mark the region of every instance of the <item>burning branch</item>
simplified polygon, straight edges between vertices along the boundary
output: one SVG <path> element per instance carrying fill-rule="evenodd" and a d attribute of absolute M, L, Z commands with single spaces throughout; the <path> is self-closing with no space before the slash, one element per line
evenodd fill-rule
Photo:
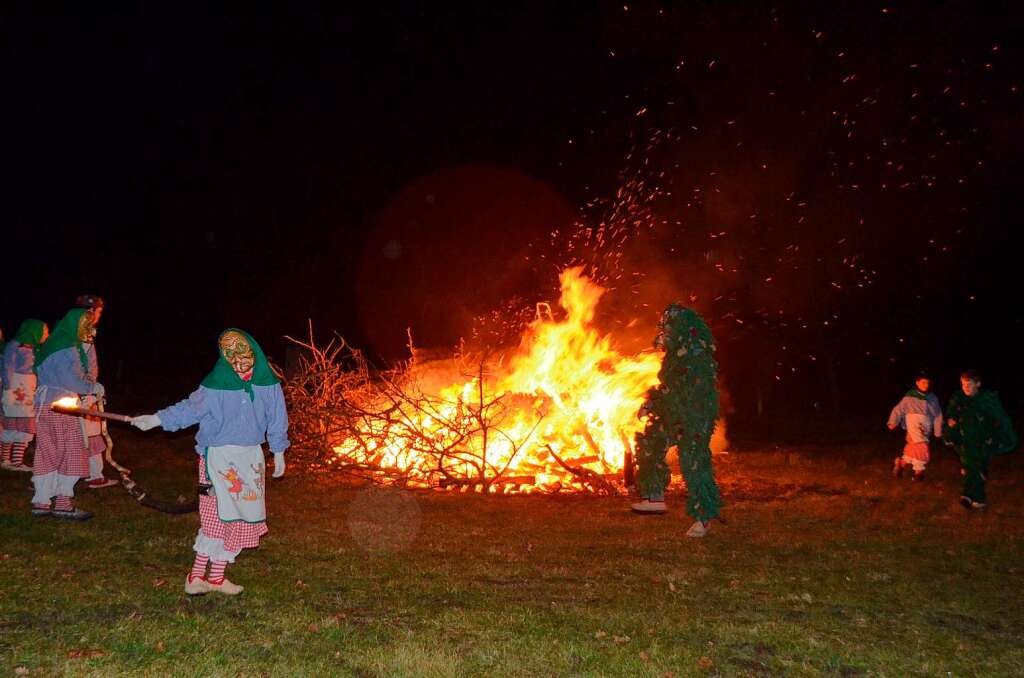
<path fill-rule="evenodd" d="M 431 487 L 480 487 L 483 491 L 501 482 L 540 422 L 539 418 L 521 439 L 501 426 L 510 419 L 504 396 L 491 393 L 487 387 L 486 355 L 477 360 L 471 379 L 476 386 L 471 393 L 445 397 L 425 394 L 411 376 L 410 363 L 374 375 L 360 352 L 348 346 L 341 337 L 335 337 L 324 347 L 316 346 L 311 329 L 309 341 L 285 338 L 304 349 L 297 372 L 286 384 L 294 435 L 293 446 L 314 466 L 349 471 L 384 483 Z M 491 447 L 496 440 L 507 453 L 494 454 Z"/>
<path fill-rule="evenodd" d="M 619 490 L 601 475 L 591 470 L 581 467 L 575 467 L 568 464 L 560 458 L 548 444 L 547 448 L 552 457 L 557 461 L 560 466 L 594 491 L 609 496 L 620 496 Z"/>

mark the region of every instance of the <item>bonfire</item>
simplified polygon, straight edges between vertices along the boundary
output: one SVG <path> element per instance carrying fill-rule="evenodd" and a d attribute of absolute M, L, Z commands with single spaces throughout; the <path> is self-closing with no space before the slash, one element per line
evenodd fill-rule
<path fill-rule="evenodd" d="M 325 347 L 293 339 L 305 349 L 301 367 L 289 382 L 288 392 L 298 447 L 311 451 L 319 467 L 353 471 L 381 483 L 415 487 L 495 493 L 590 491 L 617 495 L 623 486 L 623 472 L 631 470 L 632 440 L 643 424 L 637 415 L 648 389 L 657 384 L 661 355 L 654 350 L 626 356 L 594 323 L 595 311 L 606 290 L 584 276 L 581 268 L 569 268 L 560 275 L 559 311 L 542 302 L 516 349 L 508 353 L 489 352 L 471 355 L 462 350 L 446 360 L 422 360 L 410 343 L 413 359 L 389 372 L 371 372 L 361 354 L 338 338 Z"/>

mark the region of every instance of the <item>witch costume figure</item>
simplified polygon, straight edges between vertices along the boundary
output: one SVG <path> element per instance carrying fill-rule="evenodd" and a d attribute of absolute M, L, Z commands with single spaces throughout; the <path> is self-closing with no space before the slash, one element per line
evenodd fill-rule
<path fill-rule="evenodd" d="M 234 596 L 244 589 L 225 577 L 226 568 L 244 548 L 256 548 L 267 531 L 264 483 L 265 469 L 262 442 L 267 441 L 274 456 L 274 478 L 283 476 L 285 469 L 284 453 L 290 444 L 287 436 L 288 420 L 282 388 L 257 342 L 244 331 L 232 328 L 221 334 L 218 341 L 220 355 L 214 367 L 188 399 L 152 414 L 135 417 L 131 423 L 144 431 L 159 426 L 168 431 L 175 431 L 197 424 L 196 447 L 198 462 L 200 528 L 194 543 L 195 559 L 184 588 L 188 595 L 201 595 L 212 591 Z"/>
<path fill-rule="evenodd" d="M 650 390 L 638 416 L 646 418 L 645 429 L 636 436 L 638 468 L 637 480 L 642 501 L 631 506 L 636 513 L 659 514 L 666 512 L 664 495 L 671 477 L 665 454 L 675 446 L 688 492 L 687 511 L 694 520 L 686 535 L 690 537 L 703 537 L 707 532 L 710 521 L 720 515 L 721 499 L 714 477 L 710 448 L 710 442 L 719 410 L 719 394 L 717 388 L 717 364 L 713 356 L 715 348 L 712 335 L 707 325 L 695 310 L 674 303 L 664 311 L 655 345 L 665 352 L 659 375 L 659 384 Z"/>
<path fill-rule="evenodd" d="M 89 363 L 84 344 L 94 336 L 95 330 L 87 310 L 78 308 L 68 311 L 39 350 L 36 360 L 37 386 L 34 401 L 37 412 L 36 452 L 33 462 L 33 482 L 35 487 L 32 514 L 35 518 L 51 516 L 65 520 L 84 521 L 92 518 L 92 513 L 75 507 L 73 500 L 75 483 L 88 475 L 84 422 L 81 417 L 60 413 L 51 409 L 51 404 L 58 399 L 72 397 L 80 400 L 87 396 L 103 397 L 103 385 L 89 378 Z"/>
<path fill-rule="evenodd" d="M 30 319 L 22 322 L 12 340 L 3 348 L 2 373 L 3 392 L 2 396 L 3 426 L 0 435 L 0 467 L 10 471 L 31 472 L 32 468 L 24 464 L 25 450 L 36 434 L 36 413 L 34 402 L 37 380 L 35 369 L 35 357 L 41 345 L 48 337 L 48 327 L 40 320 Z"/>
<path fill-rule="evenodd" d="M 86 417 L 84 420 L 86 451 L 88 462 L 89 475 L 85 484 L 89 489 L 99 489 L 119 485 L 117 481 L 104 477 L 104 456 L 106 445 L 101 420 L 95 417 Z M 98 326 L 104 307 L 104 299 L 93 295 L 81 295 L 76 300 L 76 307 L 87 309 L 94 329 Z M 83 343 L 88 361 L 88 378 L 97 382 L 99 370 L 94 331 Z M 81 405 L 89 409 L 98 410 L 101 399 L 91 396 L 83 399 Z"/>

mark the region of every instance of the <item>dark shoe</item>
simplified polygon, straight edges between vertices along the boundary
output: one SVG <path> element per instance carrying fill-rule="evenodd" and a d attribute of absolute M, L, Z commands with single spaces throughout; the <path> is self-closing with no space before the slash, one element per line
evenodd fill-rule
<path fill-rule="evenodd" d="M 924 471 L 915 471 L 910 479 L 913 481 L 923 481 L 925 477 Z"/>
<path fill-rule="evenodd" d="M 50 508 L 32 508 L 31 514 L 33 518 L 43 518 L 52 516 L 52 512 Z"/>
<path fill-rule="evenodd" d="M 969 497 L 965 496 L 961 496 L 959 501 L 964 508 L 968 510 L 973 510 L 973 502 Z"/>
<path fill-rule="evenodd" d="M 93 517 L 93 513 L 77 508 L 70 511 L 60 511 L 56 510 L 52 511 L 52 516 L 58 519 L 80 522 L 88 521 Z"/>

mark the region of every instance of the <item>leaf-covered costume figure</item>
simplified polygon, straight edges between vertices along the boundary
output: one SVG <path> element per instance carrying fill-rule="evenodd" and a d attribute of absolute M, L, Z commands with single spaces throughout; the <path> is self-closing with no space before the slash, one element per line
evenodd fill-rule
<path fill-rule="evenodd" d="M 985 504 L 985 483 L 991 458 L 996 455 L 1008 453 L 1016 448 L 1018 441 L 1013 425 L 1002 406 L 996 392 L 981 389 L 974 397 L 961 392 L 953 393 L 946 410 L 946 422 L 943 433 L 946 443 L 951 445 L 960 458 L 965 475 L 963 495 L 973 501 Z M 950 420 L 956 421 L 956 426 L 949 426 Z"/>
<path fill-rule="evenodd" d="M 643 497 L 653 498 L 662 497 L 671 477 L 665 455 L 672 446 L 677 446 L 681 469 L 688 491 L 687 512 L 695 519 L 705 523 L 719 515 L 722 501 L 714 477 L 710 448 L 710 442 L 719 410 L 719 394 L 717 388 L 717 364 L 713 355 L 715 348 L 710 328 L 695 311 L 673 303 L 664 312 L 655 346 L 664 349 L 665 353 L 659 374 L 660 383 L 648 392 L 647 399 L 640 412 L 640 417 L 646 417 L 646 428 L 636 436 L 639 490 Z"/>

